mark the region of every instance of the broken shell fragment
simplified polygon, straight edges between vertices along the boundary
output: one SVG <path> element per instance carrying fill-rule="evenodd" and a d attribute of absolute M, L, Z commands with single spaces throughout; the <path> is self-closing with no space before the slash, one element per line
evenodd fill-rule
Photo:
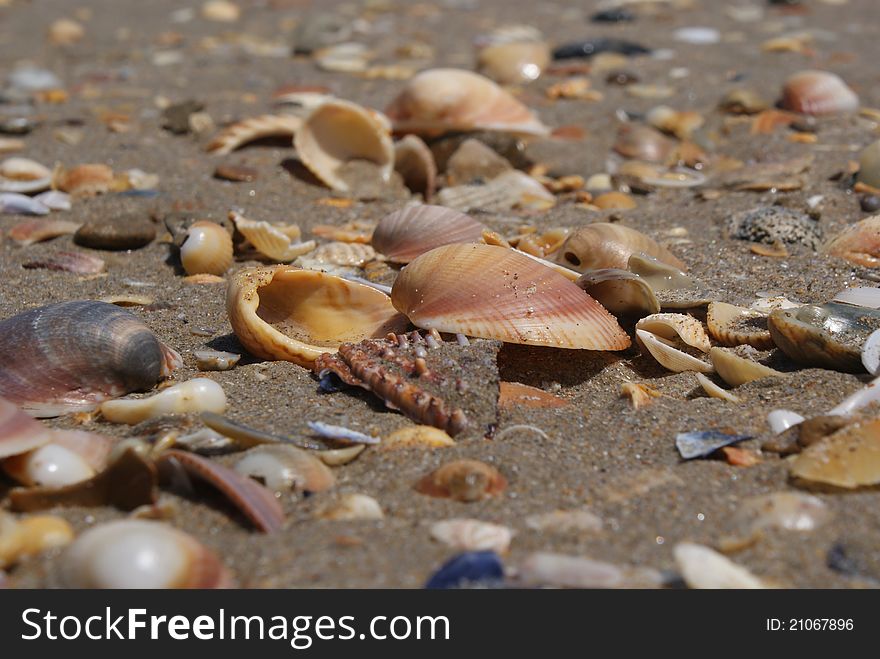
<path fill-rule="evenodd" d="M 67 430 L 57 430 L 52 432 L 51 442 L 34 450 L 8 458 L 2 462 L 2 470 L 21 484 L 32 487 L 49 487 L 56 488 L 87 480 L 105 467 L 112 448 L 116 441 L 112 438 L 90 432 Z"/>
<path fill-rule="evenodd" d="M 372 235 L 372 246 L 391 261 L 398 263 L 408 263 L 422 254 L 442 245 L 457 243 L 474 243 L 479 241 L 486 226 L 465 214 L 443 206 L 425 205 L 408 206 L 386 216 L 380 221 Z"/>
<path fill-rule="evenodd" d="M 435 427 L 423 425 L 402 427 L 384 438 L 377 448 L 381 450 L 390 450 L 415 447 L 424 448 L 443 448 L 456 445 L 454 441 L 445 431 Z"/>
<path fill-rule="evenodd" d="M 513 531 L 507 527 L 474 519 L 449 519 L 436 522 L 431 526 L 430 533 L 432 538 L 447 545 L 457 551 L 491 551 L 501 554 L 506 554 L 513 536 Z"/>
<path fill-rule="evenodd" d="M 869 268 L 880 267 L 880 215 L 875 215 L 864 219 L 848 227 L 828 242 L 823 248 L 825 253 L 845 259 L 853 263 Z"/>
<path fill-rule="evenodd" d="M 421 194 L 426 202 L 432 198 L 435 192 L 437 183 L 437 165 L 433 154 L 430 149 L 421 138 L 415 135 L 407 135 L 394 144 L 395 158 L 395 170 L 402 178 L 406 186 L 410 191 Z"/>
<path fill-rule="evenodd" d="M 637 330 L 644 330 L 653 334 L 657 337 L 669 340 L 679 339 L 687 345 L 696 348 L 705 353 L 710 351 L 711 344 L 701 322 L 695 318 L 686 314 L 668 313 L 658 313 L 641 318 L 635 326 Z"/>
<path fill-rule="evenodd" d="M 880 483 L 880 418 L 854 423 L 844 427 L 833 434 L 806 448 L 799 454 L 791 459 L 790 474 L 795 478 L 805 482 L 848 489 L 875 485 Z"/>
<path fill-rule="evenodd" d="M 238 473 L 256 480 L 274 492 L 316 493 L 332 488 L 336 482 L 334 475 L 326 465 L 311 453 L 290 445 L 274 445 L 268 444 L 249 449 L 236 464 L 235 469 Z"/>
<path fill-rule="evenodd" d="M 417 327 L 523 344 L 575 349 L 606 350 L 622 350 L 629 346 L 629 339 L 611 315 L 594 300 L 566 278 L 522 253 L 492 245 L 474 244 L 470 245 L 449 245 L 437 248 L 415 259 L 399 275 L 392 288 L 392 301 L 395 307 L 407 316 Z"/>
<path fill-rule="evenodd" d="M 425 476 L 415 485 L 415 489 L 419 492 L 433 497 L 448 498 L 463 502 L 472 502 L 499 495 L 507 486 L 507 481 L 497 469 L 485 463 L 473 460 L 458 460 L 447 463 Z"/>
<path fill-rule="evenodd" d="M 784 109 L 811 115 L 827 115 L 853 112 L 858 109 L 859 103 L 858 97 L 838 75 L 829 72 L 813 70 L 807 70 L 795 74 L 787 79 L 783 88 L 781 104 Z"/>
<path fill-rule="evenodd" d="M 207 151 L 217 155 L 226 155 L 246 144 L 256 140 L 274 137 L 288 137 L 292 138 L 302 125 L 303 121 L 300 117 L 289 115 L 262 115 L 262 116 L 246 119 L 231 125 L 219 133 L 207 146 Z"/>
<path fill-rule="evenodd" d="M 197 368 L 201 371 L 225 371 L 234 368 L 241 358 L 240 354 L 222 351 L 212 350 L 202 350 L 193 352 L 196 359 Z"/>
<path fill-rule="evenodd" d="M 502 212 L 514 209 L 526 209 L 545 210 L 554 206 L 557 198 L 546 189 L 544 185 L 530 176 L 518 170 L 508 170 L 484 184 L 475 184 L 446 187 L 434 196 L 438 204 L 466 212 L 473 209 L 488 212 Z"/>
<path fill-rule="evenodd" d="M 101 415 L 110 423 L 122 423 L 134 425 L 145 420 L 168 414 L 177 414 L 207 411 L 221 414 L 226 408 L 226 396 L 221 386 L 212 380 L 205 378 L 195 378 L 186 382 L 175 385 L 147 398 L 108 401 L 100 405 Z"/>
<path fill-rule="evenodd" d="M 81 223 L 62 220 L 56 220 L 39 218 L 27 220 L 16 224 L 9 230 L 9 237 L 20 244 L 25 246 L 40 242 L 64 235 L 72 234 L 80 228 Z"/>
<path fill-rule="evenodd" d="M 89 197 L 108 192 L 113 188 L 115 179 L 113 170 L 105 164 L 83 164 L 68 170 L 62 166 L 58 166 L 52 176 L 52 187 L 77 197 Z"/>
<path fill-rule="evenodd" d="M 712 430 L 706 431 L 696 431 L 684 433 L 679 433 L 676 437 L 676 447 L 684 461 L 708 456 L 721 448 L 753 438 L 749 435 L 734 435 Z"/>
<path fill-rule="evenodd" d="M 710 373 L 715 370 L 713 365 L 678 349 L 649 332 L 638 328 L 636 334 L 637 341 L 664 367 L 673 372 L 684 372 L 693 371 L 705 373 Z"/>
<path fill-rule="evenodd" d="M 93 409 L 102 401 L 131 392 L 151 389 L 160 378 L 167 377 L 181 362 L 179 355 L 165 345 L 133 314 L 115 305 L 92 301 L 75 301 L 49 305 L 28 311 L 0 322 L 0 334 L 4 339 L 0 344 L 0 394 L 33 416 L 45 417 Z"/>
<path fill-rule="evenodd" d="M 706 546 L 686 542 L 677 544 L 673 552 L 678 567 L 688 587 L 694 589 L 761 589 L 766 588 L 762 581 L 746 569 L 734 563 L 724 556 Z"/>
<path fill-rule="evenodd" d="M 589 270 L 607 268 L 627 269 L 630 257 L 635 254 L 646 254 L 680 270 L 687 270 L 686 265 L 644 233 L 618 224 L 604 223 L 594 223 L 581 228 L 570 234 L 557 253 L 557 261 L 561 264 L 582 272 Z"/>
<path fill-rule="evenodd" d="M 259 253 L 277 262 L 288 262 L 315 249 L 316 243 L 313 241 L 299 242 L 300 232 L 298 225 L 275 226 L 267 222 L 251 220 L 232 210 L 228 215 L 235 227 Z"/>
<path fill-rule="evenodd" d="M 65 585 L 72 588 L 222 588 L 231 586 L 231 575 L 214 552 L 210 551 L 190 536 L 168 525 L 157 522 L 140 520 L 121 520 L 100 525 L 86 531 L 70 546 L 61 559 L 61 578 Z"/>
<path fill-rule="evenodd" d="M 733 403 L 739 403 L 740 399 L 728 391 L 718 385 L 703 374 L 698 372 L 695 375 L 698 382 L 708 396 L 719 399 L 726 400 Z"/>
<path fill-rule="evenodd" d="M 324 273 L 285 266 L 242 269 L 231 278 L 227 292 L 227 310 L 233 330 L 246 349 L 258 358 L 290 361 L 311 368 L 318 355 L 338 348 L 340 344 L 403 331 L 408 324 L 405 318 L 396 312 L 388 296 L 374 288 Z"/>
<path fill-rule="evenodd" d="M 315 176 L 332 189 L 344 192 L 350 190 L 350 182 L 345 179 L 344 170 L 346 164 L 354 160 L 369 161 L 377 167 L 379 179 L 387 183 L 394 169 L 395 156 L 388 123 L 380 114 L 353 103 L 334 99 L 319 105 L 306 118 L 294 136 L 294 145 L 301 161 Z"/>
<path fill-rule="evenodd" d="M 51 254 L 44 258 L 30 261 L 23 263 L 22 267 L 26 269 L 44 269 L 55 271 L 68 272 L 85 275 L 103 273 L 106 265 L 104 260 L 81 252 L 65 252 Z"/>
<path fill-rule="evenodd" d="M 182 265 L 187 275 L 204 274 L 222 275 L 231 266 L 233 259 L 233 248 L 231 236 L 225 228 L 213 222 L 199 221 L 191 225 L 180 248 L 180 256 Z"/>
<path fill-rule="evenodd" d="M 715 370 L 726 383 L 733 387 L 765 377 L 780 377 L 785 374 L 757 362 L 740 356 L 729 349 L 715 347 L 710 350 L 709 355 Z"/>
<path fill-rule="evenodd" d="M 27 453 L 47 444 L 51 441 L 53 431 L 23 412 L 15 405 L 4 398 L 0 398 L 0 459 Z"/>
<path fill-rule="evenodd" d="M 322 519 L 341 521 L 366 520 L 378 520 L 384 518 L 384 514 L 378 501 L 369 495 L 355 493 L 345 495 L 320 511 L 317 516 Z"/>
<path fill-rule="evenodd" d="M 713 302 L 709 304 L 707 315 L 707 325 L 709 332 L 715 340 L 725 346 L 749 345 L 760 350 L 769 350 L 775 346 L 767 325 L 767 315 L 761 312 L 721 302 Z"/>
<path fill-rule="evenodd" d="M 549 131 L 528 108 L 491 80 L 473 72 L 456 69 L 430 69 L 419 73 L 407 82 L 406 86 L 386 110 L 386 114 L 392 121 L 395 132 L 432 136 L 458 131 L 496 131 L 527 135 L 547 135 Z"/>

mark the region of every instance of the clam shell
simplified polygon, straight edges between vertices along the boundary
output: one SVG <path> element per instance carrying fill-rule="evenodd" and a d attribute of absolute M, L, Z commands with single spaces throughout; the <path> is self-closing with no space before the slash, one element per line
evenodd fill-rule
<path fill-rule="evenodd" d="M 233 248 L 231 236 L 225 228 L 216 223 L 205 221 L 199 221 L 190 226 L 187 232 L 186 237 L 180 248 L 180 256 L 183 267 L 188 275 L 205 274 L 222 275 L 231 266 L 233 259 Z"/>
<path fill-rule="evenodd" d="M 491 180 L 513 168 L 510 162 L 487 145 L 479 140 L 470 138 L 463 141 L 447 160 L 445 170 L 446 185 L 451 186 Z"/>
<path fill-rule="evenodd" d="M 91 301 L 76 301 L 50 305 L 31 310 L 0 322 L 0 334 L 4 339 L 0 344 L 0 394 L 33 416 L 44 417 L 94 409 L 102 401 L 134 391 L 148 390 L 180 364 L 180 356 L 159 341 L 155 336 L 136 316 L 114 305 Z"/>
<path fill-rule="evenodd" d="M 388 181 L 394 168 L 395 156 L 389 127 L 384 117 L 375 112 L 348 101 L 330 100 L 315 108 L 306 118 L 294 137 L 294 145 L 302 162 L 315 176 L 332 189 L 344 192 L 350 190 L 350 185 L 339 171 L 345 164 L 353 160 L 364 160 L 376 164 L 382 181 Z"/>
<path fill-rule="evenodd" d="M 14 157 L 0 162 L 0 192 L 8 192 L 30 194 L 49 189 L 51 184 L 52 174 L 51 170 L 37 162 L 26 158 Z"/>
<path fill-rule="evenodd" d="M 439 135 L 450 132 L 463 131 L 496 131 L 527 135 L 547 135 L 549 131 L 528 108 L 488 78 L 472 72 L 458 69 L 430 69 L 419 73 L 407 82 L 406 86 L 386 110 L 386 114 L 392 121 L 395 132 L 423 135 Z"/>
<path fill-rule="evenodd" d="M 227 310 L 233 331 L 248 351 L 260 358 L 287 360 L 310 368 L 319 354 L 337 349 L 340 344 L 402 331 L 407 327 L 406 319 L 395 312 L 388 296 L 373 288 L 328 274 L 285 266 L 242 269 L 231 278 L 227 291 Z"/>
<path fill-rule="evenodd" d="M 700 321 L 689 315 L 673 313 L 657 313 L 640 319 L 636 325 L 636 330 L 645 330 L 657 336 L 668 340 L 679 339 L 689 346 L 696 348 L 705 353 L 710 351 L 711 346 L 710 341 Z"/>
<path fill-rule="evenodd" d="M 493 551 L 499 554 L 505 554 L 508 549 L 513 536 L 513 531 L 507 527 L 474 519 L 463 519 L 455 518 L 436 522 L 431 526 L 430 533 L 432 538 L 447 545 L 457 551 Z"/>
<path fill-rule="evenodd" d="M 236 463 L 235 470 L 240 474 L 258 481 L 274 492 L 316 493 L 335 487 L 336 480 L 329 468 L 320 460 L 310 453 L 294 446 L 268 444 L 249 449 Z"/>
<path fill-rule="evenodd" d="M 523 41 L 517 42 L 500 43 L 488 45 L 479 51 L 477 67 L 480 73 L 503 85 L 512 85 L 526 83 L 536 80 L 551 62 L 551 53 L 547 44 L 542 41 Z"/>
<path fill-rule="evenodd" d="M 216 554 L 206 548 L 190 536 L 163 523 L 140 520 L 121 520 L 99 525 L 86 531 L 70 546 L 61 559 L 61 578 L 65 585 L 72 588 L 222 588 L 231 586 L 231 576 Z"/>
<path fill-rule="evenodd" d="M 309 261 L 327 265 L 360 267 L 369 262 L 380 258 L 376 251 L 371 245 L 335 241 L 321 245 L 308 255 Z"/>
<path fill-rule="evenodd" d="M 395 171 L 400 174 L 407 188 L 414 193 L 421 193 L 426 202 L 430 200 L 436 191 L 437 167 L 434 156 L 430 149 L 421 138 L 415 135 L 407 135 L 394 144 L 395 158 Z"/>
<path fill-rule="evenodd" d="M 633 123 L 624 123 L 619 127 L 616 140 L 613 146 L 614 151 L 625 157 L 648 162 L 666 162 L 671 155 L 675 146 L 675 142 L 652 127 Z"/>
<path fill-rule="evenodd" d="M 616 316 L 635 316 L 640 318 L 646 315 L 660 312 L 660 306 L 651 288 L 645 280 L 637 275 L 625 270 L 608 268 L 586 271 L 575 283 L 580 287 L 610 312 Z"/>
<path fill-rule="evenodd" d="M 227 403 L 225 393 L 219 384 L 207 378 L 195 378 L 186 382 L 175 385 L 147 398 L 108 401 L 101 404 L 100 409 L 103 418 L 112 423 L 122 423 L 134 425 L 149 419 L 169 414 L 178 414 L 207 411 L 220 414 L 225 411 Z"/>
<path fill-rule="evenodd" d="M 474 502 L 500 494 L 507 487 L 507 481 L 497 469 L 485 463 L 473 460 L 458 460 L 445 464 L 428 474 L 415 484 L 415 489 L 419 492 L 433 497 L 448 498 L 463 502 Z"/>
<path fill-rule="evenodd" d="M 680 270 L 686 270 L 687 266 L 646 234 L 619 224 L 603 223 L 593 223 L 571 233 L 557 253 L 557 262 L 580 272 L 596 269 L 611 268 L 626 269 L 631 255 L 643 253 Z"/>
<path fill-rule="evenodd" d="M 0 459 L 23 454 L 48 444 L 51 440 L 52 432 L 42 424 L 23 412 L 15 405 L 4 398 L 0 398 Z"/>
<path fill-rule="evenodd" d="M 112 448 L 117 440 L 96 433 L 68 430 L 57 430 L 52 432 L 51 442 L 27 453 L 14 456 L 3 461 L 2 466 L 3 470 L 17 481 L 27 486 L 61 487 L 92 478 L 99 471 L 105 468 Z"/>
<path fill-rule="evenodd" d="M 458 243 L 474 243 L 479 241 L 486 226 L 463 213 L 443 206 L 426 205 L 417 205 L 403 208 L 384 217 L 377 226 L 372 235 L 372 246 L 391 261 L 399 263 L 408 263 L 422 254 L 442 245 Z"/>
<path fill-rule="evenodd" d="M 264 221 L 253 221 L 232 210 L 229 215 L 230 220 L 234 223 L 236 230 L 244 236 L 259 253 L 278 262 L 288 262 L 315 249 L 315 241 L 299 242 L 300 231 L 297 225 L 291 225 L 284 227 L 274 226 Z"/>
<path fill-rule="evenodd" d="M 693 371 L 705 373 L 710 373 L 714 371 L 713 366 L 674 347 L 662 341 L 653 334 L 645 330 L 636 329 L 636 337 L 639 342 L 662 366 L 674 372 L 684 372 Z"/>
<path fill-rule="evenodd" d="M 36 215 L 40 216 L 47 215 L 51 212 L 50 208 L 36 198 L 19 193 L 4 192 L 0 194 L 0 214 L 6 213 L 13 214 Z"/>
<path fill-rule="evenodd" d="M 85 253 L 64 251 L 62 252 L 55 252 L 43 258 L 22 263 L 22 267 L 28 269 L 43 269 L 81 274 L 97 274 L 105 271 L 106 264 L 103 259 Z"/>
<path fill-rule="evenodd" d="M 876 215 L 864 219 L 850 226 L 829 241 L 822 249 L 825 253 L 845 259 L 855 264 L 870 268 L 880 267 L 880 215 Z"/>
<path fill-rule="evenodd" d="M 68 170 L 62 166 L 58 166 L 52 176 L 52 187 L 76 197 L 87 197 L 109 192 L 114 184 L 114 171 L 105 164 L 82 164 Z"/>
<path fill-rule="evenodd" d="M 750 345 L 760 350 L 769 350 L 776 346 L 767 328 L 767 315 L 761 312 L 721 302 L 713 302 L 708 305 L 707 320 L 707 326 L 710 334 L 716 341 L 725 346 Z"/>
<path fill-rule="evenodd" d="M 629 339 L 611 315 L 569 280 L 521 253 L 498 246 L 476 244 L 442 246 L 422 255 L 408 265 L 396 280 L 392 290 L 392 303 L 418 327 L 524 344 L 576 349 L 621 350 L 629 346 Z"/>
<path fill-rule="evenodd" d="M 704 289 L 702 284 L 678 268 L 660 261 L 644 253 L 630 255 L 627 264 L 627 269 L 631 272 L 638 275 L 649 284 L 662 308 L 671 309 L 691 309 L 705 306 L 713 300 L 714 294 Z"/>
<path fill-rule="evenodd" d="M 75 233 L 80 227 L 82 223 L 60 220 L 38 218 L 16 223 L 9 232 L 9 237 L 13 240 L 24 246 L 61 236 Z"/>
<path fill-rule="evenodd" d="M 752 360 L 746 359 L 737 355 L 729 349 L 716 347 L 711 349 L 709 355 L 715 370 L 726 383 L 733 387 L 758 379 L 766 377 L 782 377 L 782 373 Z"/>
<path fill-rule="evenodd" d="M 843 428 L 832 435 L 808 447 L 792 459 L 790 466 L 790 475 L 803 481 L 849 489 L 880 484 L 880 418 L 867 421 L 854 423 Z"/>
<path fill-rule="evenodd" d="M 289 115 L 263 115 L 258 117 L 245 119 L 229 126 L 219 133 L 207 146 L 207 151 L 217 155 L 226 155 L 246 144 L 253 141 L 270 137 L 293 137 L 304 121 L 300 117 Z"/>
<path fill-rule="evenodd" d="M 684 140 L 690 139 L 692 133 L 703 125 L 704 119 L 700 113 L 695 111 L 677 111 L 667 106 L 660 105 L 647 112 L 646 118 L 647 122 L 656 129 Z"/>
<path fill-rule="evenodd" d="M 363 494 L 354 493 L 342 496 L 339 500 L 326 507 L 318 513 L 318 518 L 340 521 L 363 520 L 376 520 L 384 518 L 384 514 L 378 501 L 373 497 Z"/>
<path fill-rule="evenodd" d="M 839 114 L 853 112 L 858 109 L 859 103 L 858 97 L 838 75 L 829 72 L 813 70 L 808 70 L 794 74 L 786 80 L 783 88 L 781 105 L 785 109 L 811 115 L 820 115 Z"/>
<path fill-rule="evenodd" d="M 477 209 L 487 212 L 502 212 L 517 208 L 545 210 L 556 204 L 556 198 L 539 181 L 518 170 L 511 170 L 503 173 L 485 184 L 463 185 L 444 188 L 435 197 L 438 204 L 463 211 Z"/>

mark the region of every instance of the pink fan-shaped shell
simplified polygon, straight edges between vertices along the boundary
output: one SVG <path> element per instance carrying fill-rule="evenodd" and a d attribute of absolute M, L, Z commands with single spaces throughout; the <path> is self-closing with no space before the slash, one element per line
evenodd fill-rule
<path fill-rule="evenodd" d="M 404 208 L 387 215 L 379 222 L 372 236 L 372 247 L 392 261 L 399 263 L 408 263 L 425 252 L 443 245 L 458 243 L 471 243 L 479 241 L 483 232 L 487 227 L 468 215 L 446 207 L 430 205 L 418 205 Z"/>
<path fill-rule="evenodd" d="M 418 327 L 514 343 L 574 349 L 621 350 L 630 346 L 630 339 L 610 313 L 572 282 L 548 267 L 514 250 L 487 244 L 458 244 L 439 247 L 415 259 L 401 273 L 393 286 L 392 303 Z"/>
<path fill-rule="evenodd" d="M 829 72 L 814 70 L 808 70 L 794 74 L 786 80 L 783 90 L 782 107 L 788 110 L 810 115 L 826 115 L 852 112 L 858 109 L 859 99 L 855 92 L 837 75 Z"/>

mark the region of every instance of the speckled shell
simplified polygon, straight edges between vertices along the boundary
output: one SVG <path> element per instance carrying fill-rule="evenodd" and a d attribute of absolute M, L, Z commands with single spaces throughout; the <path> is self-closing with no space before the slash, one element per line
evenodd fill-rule
<path fill-rule="evenodd" d="M 227 310 L 233 331 L 249 352 L 263 359 L 290 361 L 310 368 L 320 354 L 337 349 L 340 344 L 402 331 L 407 327 L 407 320 L 395 311 L 388 296 L 373 288 L 328 274 L 285 266 L 246 268 L 231 277 L 227 292 Z"/>
<path fill-rule="evenodd" d="M 231 236 L 225 228 L 213 222 L 199 221 L 190 226 L 180 249 L 181 262 L 187 275 L 204 274 L 222 275 L 231 266 L 233 259 L 233 248 Z"/>
<path fill-rule="evenodd" d="M 49 305 L 28 311 L 0 322 L 0 394 L 33 416 L 45 417 L 93 409 L 102 401 L 134 391 L 149 390 L 180 363 L 180 356 L 166 346 L 133 314 L 115 305 L 93 301 L 76 301 Z"/>
<path fill-rule="evenodd" d="M 386 114 L 392 121 L 395 132 L 425 135 L 438 135 L 450 132 L 484 130 L 530 135 L 547 135 L 549 131 L 528 108 L 488 78 L 472 72 L 458 69 L 430 69 L 422 72 L 413 77 L 386 110 Z"/>
<path fill-rule="evenodd" d="M 418 327 L 516 343 L 574 349 L 621 350 L 629 346 L 629 338 L 610 314 L 571 281 L 526 255 L 503 247 L 481 244 L 441 246 L 417 258 L 406 267 L 396 280 L 392 290 L 392 303 Z"/>
<path fill-rule="evenodd" d="M 858 97 L 838 75 L 829 72 L 813 70 L 807 70 L 795 74 L 787 79 L 783 88 L 783 95 L 781 104 L 784 109 L 811 115 L 821 115 L 840 114 L 854 111 L 858 109 L 859 101 Z"/>
<path fill-rule="evenodd" d="M 365 160 L 376 164 L 383 180 L 388 181 L 394 169 L 395 155 L 387 120 L 378 113 L 350 102 L 333 99 L 319 105 L 306 118 L 294 137 L 294 145 L 303 164 L 318 178 L 330 188 L 344 192 L 349 190 L 349 185 L 338 171 L 350 160 Z"/>
<path fill-rule="evenodd" d="M 479 241 L 486 226 L 467 215 L 458 211 L 440 206 L 425 205 L 407 207 L 389 214 L 380 221 L 372 235 L 372 246 L 391 261 L 399 263 L 408 263 L 425 252 L 443 245 L 458 243 L 474 243 Z"/>
<path fill-rule="evenodd" d="M 593 269 L 610 268 L 626 269 L 630 256 L 634 254 L 644 253 L 681 270 L 686 270 L 687 266 L 670 252 L 644 233 L 618 224 L 604 223 L 594 223 L 578 229 L 570 235 L 557 253 L 557 261 L 561 264 L 582 272 Z"/>

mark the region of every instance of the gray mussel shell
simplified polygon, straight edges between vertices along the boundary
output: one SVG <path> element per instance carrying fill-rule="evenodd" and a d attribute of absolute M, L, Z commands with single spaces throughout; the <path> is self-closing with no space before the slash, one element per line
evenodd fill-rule
<path fill-rule="evenodd" d="M 153 333 L 133 314 L 115 305 L 96 301 L 74 301 L 49 305 L 28 311 L 0 322 L 0 394 L 34 417 L 46 417 L 92 409 L 101 401 L 131 392 L 150 389 L 175 366 L 179 356 L 161 343 Z"/>

